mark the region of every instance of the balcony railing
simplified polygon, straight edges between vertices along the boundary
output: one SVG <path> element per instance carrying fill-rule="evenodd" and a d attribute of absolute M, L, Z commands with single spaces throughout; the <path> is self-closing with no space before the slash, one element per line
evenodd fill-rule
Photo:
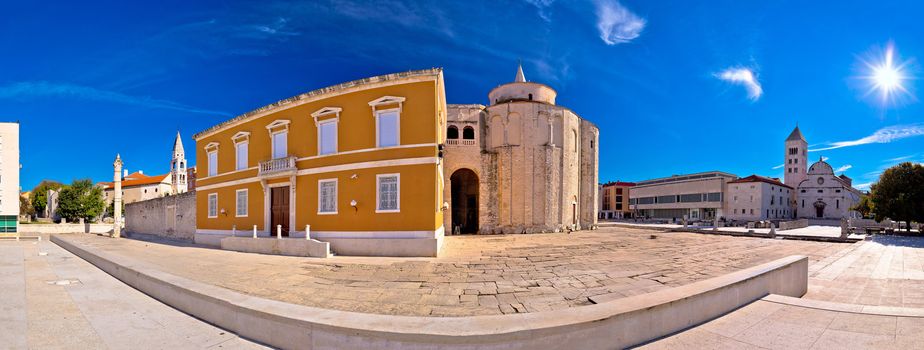
<path fill-rule="evenodd" d="M 465 146 L 472 146 L 476 145 L 476 140 L 474 139 L 447 139 L 447 145 L 452 145 L 456 146 L 460 145 Z"/>
<path fill-rule="evenodd" d="M 296 170 L 296 157 L 290 156 L 291 157 L 273 159 L 261 162 L 259 165 L 259 176 L 270 175 L 294 171 Z"/>

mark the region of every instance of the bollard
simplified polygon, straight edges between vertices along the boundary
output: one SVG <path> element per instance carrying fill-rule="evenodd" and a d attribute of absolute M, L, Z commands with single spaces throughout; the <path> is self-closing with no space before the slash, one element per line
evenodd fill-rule
<path fill-rule="evenodd" d="M 310 225 L 306 225 L 306 240 L 310 240 Z"/>
<path fill-rule="evenodd" d="M 232 237 L 236 237 L 236 225 L 233 225 L 232 228 Z"/>
<path fill-rule="evenodd" d="M 257 225 L 253 225 L 253 238 L 257 238 Z"/>
<path fill-rule="evenodd" d="M 281 225 L 277 225 L 277 239 L 281 239 Z"/>

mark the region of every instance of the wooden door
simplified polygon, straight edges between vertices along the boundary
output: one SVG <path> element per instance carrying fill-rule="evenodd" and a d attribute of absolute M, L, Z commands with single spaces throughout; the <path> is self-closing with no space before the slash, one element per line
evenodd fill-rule
<path fill-rule="evenodd" d="M 287 237 L 289 232 L 289 186 L 283 187 L 275 187 L 271 189 L 271 235 L 275 237 L 277 225 L 282 225 L 282 236 Z"/>

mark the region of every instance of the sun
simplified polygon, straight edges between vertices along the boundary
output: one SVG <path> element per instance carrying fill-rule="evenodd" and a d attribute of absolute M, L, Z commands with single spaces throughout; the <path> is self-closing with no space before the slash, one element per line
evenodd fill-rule
<path fill-rule="evenodd" d="M 890 43 L 883 52 L 881 57 L 874 60 L 876 62 L 864 61 L 868 73 L 864 78 L 869 82 L 869 89 L 868 94 L 877 93 L 882 104 L 892 104 L 896 102 L 897 98 L 903 95 L 912 96 L 905 84 L 911 79 L 906 70 L 907 62 L 897 62 L 896 59 L 894 44 Z"/>

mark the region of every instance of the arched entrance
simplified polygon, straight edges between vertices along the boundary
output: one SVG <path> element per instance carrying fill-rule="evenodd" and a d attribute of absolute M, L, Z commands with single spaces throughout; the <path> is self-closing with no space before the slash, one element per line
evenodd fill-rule
<path fill-rule="evenodd" d="M 824 211 L 826 204 L 826 203 L 820 200 L 819 200 L 814 203 L 814 206 L 816 210 L 816 217 L 819 218 L 823 218 L 824 216 Z"/>
<path fill-rule="evenodd" d="M 459 232 L 465 234 L 472 234 L 478 232 L 478 211 L 479 183 L 477 175 L 471 169 L 459 169 L 452 174 L 450 178 L 451 190 L 451 220 L 453 233 Z"/>

